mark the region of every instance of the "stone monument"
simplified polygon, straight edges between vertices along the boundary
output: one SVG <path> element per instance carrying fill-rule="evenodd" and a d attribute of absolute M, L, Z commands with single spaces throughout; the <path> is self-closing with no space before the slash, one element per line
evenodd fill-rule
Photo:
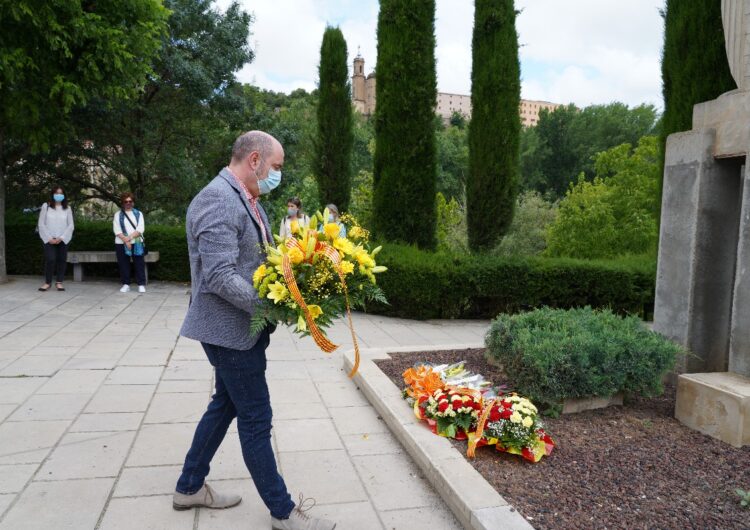
<path fill-rule="evenodd" d="M 653 329 L 684 346 L 692 353 L 678 365 L 676 417 L 684 424 L 738 447 L 750 444 L 750 164 L 747 160 L 750 149 L 750 0 L 721 0 L 728 61 L 738 88 L 694 107 L 692 131 L 669 135 L 666 146 L 660 241 Z"/>

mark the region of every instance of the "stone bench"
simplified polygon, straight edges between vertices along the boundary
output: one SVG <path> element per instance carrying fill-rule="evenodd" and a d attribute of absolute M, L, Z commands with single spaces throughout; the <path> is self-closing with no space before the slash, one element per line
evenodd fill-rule
<path fill-rule="evenodd" d="M 83 281 L 83 263 L 117 263 L 116 253 L 113 251 L 73 251 L 67 253 L 67 262 L 74 264 L 74 281 Z M 145 257 L 145 269 L 146 281 L 148 281 L 148 263 L 159 262 L 159 251 L 150 251 Z"/>

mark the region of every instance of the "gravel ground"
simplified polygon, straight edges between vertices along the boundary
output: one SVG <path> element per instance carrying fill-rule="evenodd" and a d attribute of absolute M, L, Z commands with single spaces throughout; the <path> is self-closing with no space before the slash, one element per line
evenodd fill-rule
<path fill-rule="evenodd" d="M 673 417 L 675 394 L 674 387 L 668 387 L 663 396 L 649 399 L 631 398 L 626 405 L 546 419 L 546 428 L 557 445 L 552 454 L 535 465 L 518 457 L 499 452 L 490 447 L 480 448 L 471 463 L 498 492 L 515 507 L 538 529 L 750 529 L 750 509 L 741 508 L 735 488 L 750 489 L 750 447 L 737 449 L 684 427 Z M 481 349 L 433 352 L 392 354 L 392 361 L 379 361 L 378 365 L 400 388 L 404 387 L 401 372 L 419 362 L 445 363 L 466 360 L 468 369 L 481 374 L 497 383 L 508 383 L 501 371 L 484 360 Z M 452 441 L 457 450 L 465 453 L 466 443 Z"/>

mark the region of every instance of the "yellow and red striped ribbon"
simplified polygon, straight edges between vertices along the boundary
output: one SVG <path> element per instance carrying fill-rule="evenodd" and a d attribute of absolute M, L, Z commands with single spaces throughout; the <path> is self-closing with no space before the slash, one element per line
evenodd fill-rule
<path fill-rule="evenodd" d="M 475 432 L 470 434 L 468 443 L 467 454 L 468 458 L 474 458 L 477 445 L 482 438 L 487 420 L 492 408 L 498 400 L 493 398 L 485 407 L 478 421 L 477 427 Z"/>
<path fill-rule="evenodd" d="M 333 344 L 320 330 L 315 323 L 298 287 L 292 268 L 288 253 L 282 257 L 282 269 L 286 283 L 292 297 L 302 310 L 311 335 L 316 344 L 326 353 L 330 353 L 337 349 L 338 345 Z M 345 276 L 341 267 L 341 257 L 337 250 L 326 243 L 316 242 L 316 250 L 328 258 L 333 264 L 338 274 L 344 291 L 348 321 L 354 346 L 355 356 L 353 368 L 349 374 L 350 379 L 357 373 L 360 362 L 360 355 L 358 343 L 354 329 L 347 289 L 345 280 Z M 296 238 L 289 238 L 285 243 L 288 248 L 298 247 L 305 255 L 306 250 Z M 309 237 L 317 237 L 313 232 Z"/>

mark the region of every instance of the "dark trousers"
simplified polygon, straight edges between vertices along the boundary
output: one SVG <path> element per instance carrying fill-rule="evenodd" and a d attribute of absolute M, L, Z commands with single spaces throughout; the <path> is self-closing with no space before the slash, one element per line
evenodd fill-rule
<path fill-rule="evenodd" d="M 135 268 L 137 282 L 139 286 L 146 286 L 145 265 L 144 256 L 130 256 L 125 254 L 125 244 L 115 244 L 118 264 L 121 283 L 128 286 L 131 282 L 131 270 L 130 263 L 131 257 Z"/>
<path fill-rule="evenodd" d="M 176 488 L 179 493 L 193 494 L 201 488 L 209 471 L 211 460 L 218 449 L 232 421 L 236 416 L 243 458 L 261 498 L 274 518 L 286 520 L 295 506 L 278 471 L 271 443 L 272 413 L 268 388 L 265 376 L 266 364 L 265 350 L 271 340 L 268 330 L 262 332 L 256 345 L 249 350 L 236 350 L 204 343 L 202 344 L 210 362 L 215 368 L 215 393 L 198 425 Z"/>
<path fill-rule="evenodd" d="M 61 242 L 57 244 L 44 243 L 45 270 L 45 281 L 48 285 L 52 282 L 52 278 L 54 273 L 57 282 L 63 282 L 66 270 L 67 248 L 67 244 Z"/>

